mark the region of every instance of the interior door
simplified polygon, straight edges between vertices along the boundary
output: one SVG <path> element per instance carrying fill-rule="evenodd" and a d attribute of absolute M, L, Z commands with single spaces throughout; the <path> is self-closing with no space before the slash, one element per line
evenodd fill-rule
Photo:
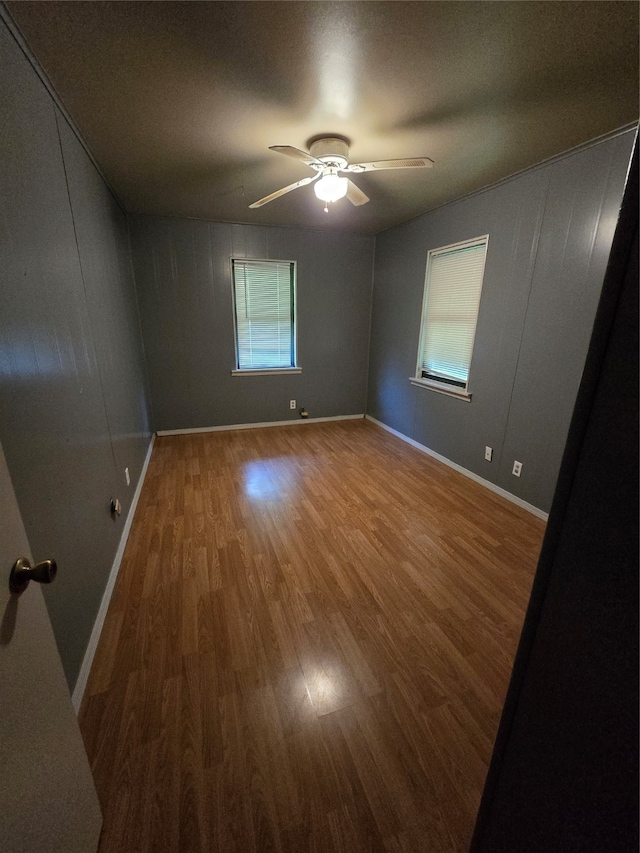
<path fill-rule="evenodd" d="M 9 595 L 9 577 L 12 566 L 19 557 L 32 558 L 2 448 L 0 444 L 0 850 L 7 853 L 96 853 L 102 821 L 99 804 L 41 590 L 37 583 L 31 582 L 19 597 Z M 56 555 L 35 555 L 39 558 L 50 558 Z"/>

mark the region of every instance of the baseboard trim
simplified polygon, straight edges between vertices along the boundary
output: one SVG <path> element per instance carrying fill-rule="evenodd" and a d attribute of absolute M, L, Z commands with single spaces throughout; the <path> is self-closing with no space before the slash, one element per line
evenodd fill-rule
<path fill-rule="evenodd" d="M 453 469 L 520 507 L 528 511 L 535 516 L 545 521 L 548 520 L 548 514 L 540 509 L 463 467 L 378 420 L 370 415 L 366 414 L 365 418 L 373 423 L 419 450 L 434 458 Z"/>
<path fill-rule="evenodd" d="M 304 424 L 357 419 L 362 419 L 366 416 L 363 414 L 357 414 L 353 415 L 347 415 L 289 420 L 255 423 L 226 425 L 207 427 L 191 428 L 168 430 L 157 430 L 158 437 L 174 435 L 236 430 L 283 426 L 300 425 Z"/>
<path fill-rule="evenodd" d="M 146 456 L 121 536 L 106 586 L 87 647 L 76 683 L 72 695 L 72 704 L 77 715 L 79 712 L 93 661 L 100 637 L 130 531 L 140 495 L 149 464 L 155 440 L 155 434 L 152 435 Z"/>

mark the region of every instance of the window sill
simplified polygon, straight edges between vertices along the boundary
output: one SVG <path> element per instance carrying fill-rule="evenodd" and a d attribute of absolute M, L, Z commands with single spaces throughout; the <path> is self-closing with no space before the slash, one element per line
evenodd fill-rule
<path fill-rule="evenodd" d="M 471 402 L 471 394 L 464 389 L 431 380 L 413 377 L 409 377 L 411 384 L 441 393 L 467 402 Z"/>
<path fill-rule="evenodd" d="M 302 369 L 298 367 L 293 367 L 289 368 L 261 369 L 235 369 L 231 371 L 231 376 L 248 376 L 271 375 L 275 375 L 298 374 L 302 372 Z"/>

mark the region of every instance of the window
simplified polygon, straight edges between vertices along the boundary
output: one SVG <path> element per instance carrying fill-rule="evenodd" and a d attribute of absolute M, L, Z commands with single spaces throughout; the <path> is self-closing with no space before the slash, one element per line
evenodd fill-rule
<path fill-rule="evenodd" d="M 420 341 L 418 351 L 416 375 L 412 382 L 469 399 L 468 383 L 484 270 L 488 236 L 428 252 Z"/>
<path fill-rule="evenodd" d="M 300 371 L 296 366 L 295 325 L 295 262 L 267 260 L 248 260 L 232 259 L 234 293 L 236 356 L 236 369 L 232 373 Z"/>

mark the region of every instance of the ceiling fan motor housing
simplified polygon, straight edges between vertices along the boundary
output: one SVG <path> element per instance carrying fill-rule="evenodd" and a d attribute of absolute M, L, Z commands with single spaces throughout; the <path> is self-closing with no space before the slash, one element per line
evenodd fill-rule
<path fill-rule="evenodd" d="M 349 145 L 344 139 L 333 137 L 320 139 L 314 142 L 310 148 L 310 155 L 328 164 L 336 164 L 338 168 L 343 169 L 348 165 Z"/>

